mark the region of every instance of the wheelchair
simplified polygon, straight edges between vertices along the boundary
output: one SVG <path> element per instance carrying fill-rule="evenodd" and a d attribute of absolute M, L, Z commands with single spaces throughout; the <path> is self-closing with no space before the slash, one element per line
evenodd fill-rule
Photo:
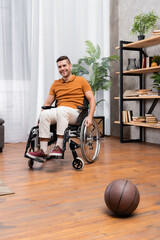
<path fill-rule="evenodd" d="M 35 149 L 40 147 L 39 134 L 39 128 L 38 126 L 34 126 L 30 131 L 30 132 L 26 146 L 24 157 L 28 158 L 28 166 L 32 169 L 35 161 L 43 163 L 48 160 L 52 158 L 59 158 L 64 159 L 64 155 L 66 150 L 66 145 L 68 141 L 68 146 L 69 148 L 72 152 L 73 158 L 72 165 L 75 170 L 82 170 L 84 166 L 84 162 L 77 154 L 76 149 L 80 148 L 81 150 L 82 155 L 85 161 L 89 163 L 93 163 L 96 159 L 99 153 L 100 149 L 100 138 L 97 124 L 95 120 L 93 119 L 92 125 L 88 128 L 85 124 L 86 117 L 88 116 L 88 105 L 83 105 L 85 106 L 77 107 L 82 110 L 81 111 L 75 124 L 69 124 L 64 133 L 63 146 L 63 152 L 62 157 L 53 156 L 44 158 L 44 162 L 43 160 L 38 158 L 34 159 L 31 159 L 28 155 L 27 157 L 27 152 L 35 151 Z M 56 130 L 56 124 L 50 126 L 51 139 L 48 143 L 48 146 L 55 143 L 57 139 Z M 52 108 L 52 106 L 44 106 L 43 109 L 48 109 Z M 74 140 L 74 139 L 78 139 L 78 143 Z"/>

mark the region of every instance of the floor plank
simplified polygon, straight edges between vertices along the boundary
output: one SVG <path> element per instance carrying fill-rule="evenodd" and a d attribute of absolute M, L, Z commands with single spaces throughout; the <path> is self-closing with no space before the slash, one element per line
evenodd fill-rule
<path fill-rule="evenodd" d="M 34 240 L 32 239 L 40 240 L 89 240 L 100 239 L 123 240 L 127 239 L 146 240 L 160 239 L 160 162 L 160 150 L 159 145 L 144 143 L 119 143 L 119 139 L 114 137 L 106 137 L 101 139 L 101 150 L 98 158 L 96 162 L 92 164 L 85 163 L 85 168 L 81 171 L 76 171 L 71 167 L 72 157 L 71 152 L 67 150 L 65 154 L 65 159 L 48 161 L 45 165 L 36 164 L 34 170 L 28 169 L 27 159 L 23 157 L 25 148 L 25 143 L 11 144 L 5 144 L 4 152 L 0 154 L 0 179 L 13 190 L 15 194 L 0 197 L 0 240 Z M 115 179 L 127 179 L 132 181 L 138 187 L 140 194 L 140 204 L 132 216 L 128 218 L 118 218 L 108 210 L 104 202 L 104 192 L 108 184 Z"/>

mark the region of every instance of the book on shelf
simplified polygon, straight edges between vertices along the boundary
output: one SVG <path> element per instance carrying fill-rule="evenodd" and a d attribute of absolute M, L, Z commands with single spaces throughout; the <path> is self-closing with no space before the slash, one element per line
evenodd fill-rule
<path fill-rule="evenodd" d="M 137 92 L 137 90 L 125 90 L 124 95 L 123 93 L 123 97 L 134 97 L 139 96 Z"/>
<path fill-rule="evenodd" d="M 142 62 L 142 68 L 146 68 L 146 57 L 143 57 Z"/>
<path fill-rule="evenodd" d="M 154 115 L 150 113 L 147 113 L 144 115 L 149 117 L 150 116 L 154 116 Z"/>
<path fill-rule="evenodd" d="M 133 116 L 133 118 L 132 116 L 133 122 L 145 122 L 146 121 L 146 117 L 144 116 L 136 116 L 138 117 Z"/>
<path fill-rule="evenodd" d="M 158 96 L 158 92 L 151 92 L 153 91 L 146 93 L 149 95 Z"/>
<path fill-rule="evenodd" d="M 127 123 L 132 121 L 132 115 L 133 115 L 131 110 L 125 110 L 123 111 L 122 112 L 122 121 L 123 123 Z"/>
<path fill-rule="evenodd" d="M 123 93 L 123 97 L 136 97 L 144 95 L 155 95 L 155 96 L 159 94 L 155 92 L 152 92 L 152 89 L 137 89 L 135 90 L 125 90 L 124 95 Z"/>
<path fill-rule="evenodd" d="M 147 94 L 153 90 L 151 89 L 141 89 L 137 90 L 137 92 L 139 95 L 140 96 L 145 95 L 149 95 Z"/>
<path fill-rule="evenodd" d="M 146 123 L 157 123 L 157 121 L 156 117 L 152 114 L 145 114 L 146 119 Z"/>
<path fill-rule="evenodd" d="M 148 57 L 146 57 L 146 68 L 152 67 L 151 66 L 153 55 L 152 57 L 150 56 Z"/>
<path fill-rule="evenodd" d="M 160 30 L 155 30 L 152 32 L 152 36 L 155 37 L 160 36 Z"/>
<path fill-rule="evenodd" d="M 153 35 L 156 34 L 160 34 L 160 30 L 158 28 L 156 31 L 155 29 L 152 33 Z"/>

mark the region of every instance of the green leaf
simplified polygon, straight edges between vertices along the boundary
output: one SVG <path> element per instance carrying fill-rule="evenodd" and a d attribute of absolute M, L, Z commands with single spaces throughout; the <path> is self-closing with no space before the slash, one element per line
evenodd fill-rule
<path fill-rule="evenodd" d="M 96 59 L 100 59 L 101 54 L 101 50 L 99 45 L 97 45 L 96 48 Z"/>
<path fill-rule="evenodd" d="M 85 41 L 86 45 L 86 53 L 88 53 L 84 57 L 79 59 L 77 64 L 73 64 L 72 69 L 72 73 L 76 75 L 81 75 L 79 76 L 86 75 L 84 76 L 85 78 L 87 74 L 88 79 L 87 79 L 91 87 L 94 94 L 101 89 L 106 90 L 110 89 L 111 83 L 111 76 L 109 75 L 110 63 L 119 60 L 119 56 L 115 55 L 110 56 L 101 58 L 101 50 L 99 45 L 94 46 L 94 44 L 90 41 Z M 102 101 L 104 100 L 100 100 L 100 102 Z"/>
<path fill-rule="evenodd" d="M 96 48 L 95 47 L 91 41 L 85 41 L 86 45 L 86 51 L 90 56 L 90 57 L 94 59 L 95 57 L 96 52 Z"/>
<path fill-rule="evenodd" d="M 89 73 L 86 68 L 85 68 L 82 66 L 78 64 L 73 64 L 72 67 L 72 74 L 76 75 L 80 75 L 81 76 L 85 74 L 89 74 Z"/>
<path fill-rule="evenodd" d="M 96 106 L 98 106 L 100 102 L 101 103 L 103 101 L 107 101 L 104 99 L 102 99 L 96 102 Z"/>
<path fill-rule="evenodd" d="M 152 11 L 148 13 L 142 13 L 138 15 L 137 14 L 134 18 L 134 22 L 132 26 L 132 28 L 130 32 L 132 34 L 138 34 L 142 35 L 148 32 L 151 28 L 155 27 L 155 25 L 158 19 L 160 19 L 155 13 L 156 12 Z"/>
<path fill-rule="evenodd" d="M 151 75 L 151 79 L 154 79 L 153 84 L 151 84 L 152 87 L 157 89 L 158 91 L 160 88 L 160 74 L 158 73 L 154 73 L 152 77 Z"/>

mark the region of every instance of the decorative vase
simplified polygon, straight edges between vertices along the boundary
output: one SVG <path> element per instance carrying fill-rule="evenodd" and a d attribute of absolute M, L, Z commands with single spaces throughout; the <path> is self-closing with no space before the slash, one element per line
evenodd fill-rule
<path fill-rule="evenodd" d="M 135 58 L 129 58 L 128 61 L 128 65 L 126 69 L 126 70 L 130 70 L 137 69 L 136 60 Z"/>
<path fill-rule="evenodd" d="M 138 40 L 142 40 L 145 39 L 145 35 L 138 35 Z"/>

